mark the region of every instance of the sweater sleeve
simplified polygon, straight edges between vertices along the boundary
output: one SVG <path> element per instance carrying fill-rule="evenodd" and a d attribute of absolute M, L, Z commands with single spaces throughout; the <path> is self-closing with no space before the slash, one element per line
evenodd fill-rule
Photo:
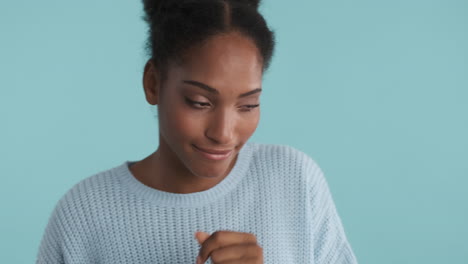
<path fill-rule="evenodd" d="M 63 226 L 61 222 L 62 217 L 60 205 L 62 201 L 59 201 L 55 207 L 50 217 L 41 240 L 38 252 L 36 258 L 36 264 L 60 264 L 64 263 L 63 250 Z"/>
<path fill-rule="evenodd" d="M 308 170 L 309 176 L 308 190 L 309 194 L 309 200 L 311 203 L 310 217 L 312 226 L 313 242 L 313 249 L 314 263 L 321 264 L 356 264 L 357 260 L 348 241 L 340 218 L 333 200 L 328 184 L 320 167 L 314 161 L 310 159 Z"/>

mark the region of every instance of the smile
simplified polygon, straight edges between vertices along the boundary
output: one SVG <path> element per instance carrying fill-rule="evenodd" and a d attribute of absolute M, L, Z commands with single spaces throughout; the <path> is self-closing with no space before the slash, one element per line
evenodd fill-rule
<path fill-rule="evenodd" d="M 196 150 L 206 158 L 210 159 L 211 160 L 223 160 L 227 158 L 232 154 L 233 150 L 223 150 L 225 151 L 219 150 L 207 150 L 203 149 L 203 150 L 198 147 L 194 145 L 193 146 L 195 150 Z"/>

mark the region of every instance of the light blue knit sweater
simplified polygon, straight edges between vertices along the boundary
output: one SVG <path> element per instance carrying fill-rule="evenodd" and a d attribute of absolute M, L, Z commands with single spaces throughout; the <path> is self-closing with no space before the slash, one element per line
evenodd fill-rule
<path fill-rule="evenodd" d="M 145 185 L 136 179 L 128 168 L 129 160 L 113 168 L 90 176 L 75 184 L 57 203 L 50 217 L 40 244 L 36 264 L 68 263 L 72 264 L 99 263 L 185 263 L 194 263 L 200 247 L 193 234 L 198 230 L 210 233 L 219 230 L 255 233 L 259 245 L 263 248 L 264 263 L 280 264 L 295 263 L 301 264 L 316 263 L 358 263 L 347 239 L 328 186 L 321 169 L 313 159 L 301 151 L 289 146 L 247 142 L 240 151 L 236 163 L 226 178 L 211 189 L 200 192 L 185 194 L 164 192 Z"/>

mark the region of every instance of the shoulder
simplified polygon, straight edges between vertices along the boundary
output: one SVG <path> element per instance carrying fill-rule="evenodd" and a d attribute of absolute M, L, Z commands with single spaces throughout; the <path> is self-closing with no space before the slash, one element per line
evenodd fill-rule
<path fill-rule="evenodd" d="M 316 173 L 321 173 L 321 169 L 315 159 L 304 151 L 290 145 L 257 143 L 249 143 L 253 150 L 253 157 L 256 162 L 265 165 L 269 168 L 290 173 L 301 174 L 308 182 Z"/>
<path fill-rule="evenodd" d="M 253 142 L 248 143 L 252 147 L 255 158 L 261 159 L 266 159 L 274 161 L 280 161 L 291 162 L 307 166 L 318 166 L 317 161 L 308 154 L 302 150 L 295 147 L 289 145 L 279 144 L 269 144 Z"/>
<path fill-rule="evenodd" d="M 118 169 L 123 165 L 119 165 L 112 168 L 100 171 L 86 177 L 72 185 L 62 196 L 57 203 L 54 210 L 61 213 L 65 217 L 70 217 L 74 218 L 83 216 L 87 216 L 97 210 L 110 200 L 109 196 L 116 195 L 112 193 L 118 189 L 118 179 L 117 175 Z"/>
<path fill-rule="evenodd" d="M 46 260 L 46 258 L 53 257 L 56 259 L 62 259 L 65 251 L 77 245 L 81 246 L 84 240 L 90 241 L 96 232 L 85 232 L 82 230 L 95 230 L 96 226 L 96 221 L 100 221 L 108 203 L 116 199 L 109 199 L 115 196 L 116 185 L 114 184 L 117 180 L 116 169 L 121 168 L 120 166 L 116 167 L 99 172 L 85 178 L 76 183 L 64 193 L 55 205 L 48 219 L 48 223 L 44 232 L 39 251 L 38 262 L 45 263 L 59 263 L 56 261 Z M 57 250 L 52 253 L 51 248 Z"/>

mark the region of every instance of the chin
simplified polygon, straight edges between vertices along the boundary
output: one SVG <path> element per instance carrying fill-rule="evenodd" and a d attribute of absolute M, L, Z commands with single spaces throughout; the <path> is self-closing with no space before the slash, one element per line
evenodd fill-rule
<path fill-rule="evenodd" d="M 190 144 L 190 155 L 191 157 L 189 163 L 186 164 L 192 173 L 197 176 L 203 178 L 215 178 L 223 176 L 229 170 L 232 163 L 237 157 L 238 153 L 239 146 L 235 147 L 233 151 L 230 156 L 225 159 L 219 160 L 210 159 L 205 156 L 196 150 L 195 147 Z"/>
<path fill-rule="evenodd" d="M 214 165 L 202 165 L 200 169 L 201 170 L 193 171 L 193 173 L 199 177 L 204 178 L 217 178 L 223 176 L 223 175 L 228 167 L 227 166 L 223 166 L 212 164 Z"/>
<path fill-rule="evenodd" d="M 219 162 L 220 161 L 216 161 L 212 163 L 209 162 L 207 163 L 196 160 L 191 169 L 192 173 L 197 176 L 203 178 L 216 178 L 224 176 L 224 175 L 229 168 L 230 163 L 233 159 L 227 159 L 227 160 Z"/>

